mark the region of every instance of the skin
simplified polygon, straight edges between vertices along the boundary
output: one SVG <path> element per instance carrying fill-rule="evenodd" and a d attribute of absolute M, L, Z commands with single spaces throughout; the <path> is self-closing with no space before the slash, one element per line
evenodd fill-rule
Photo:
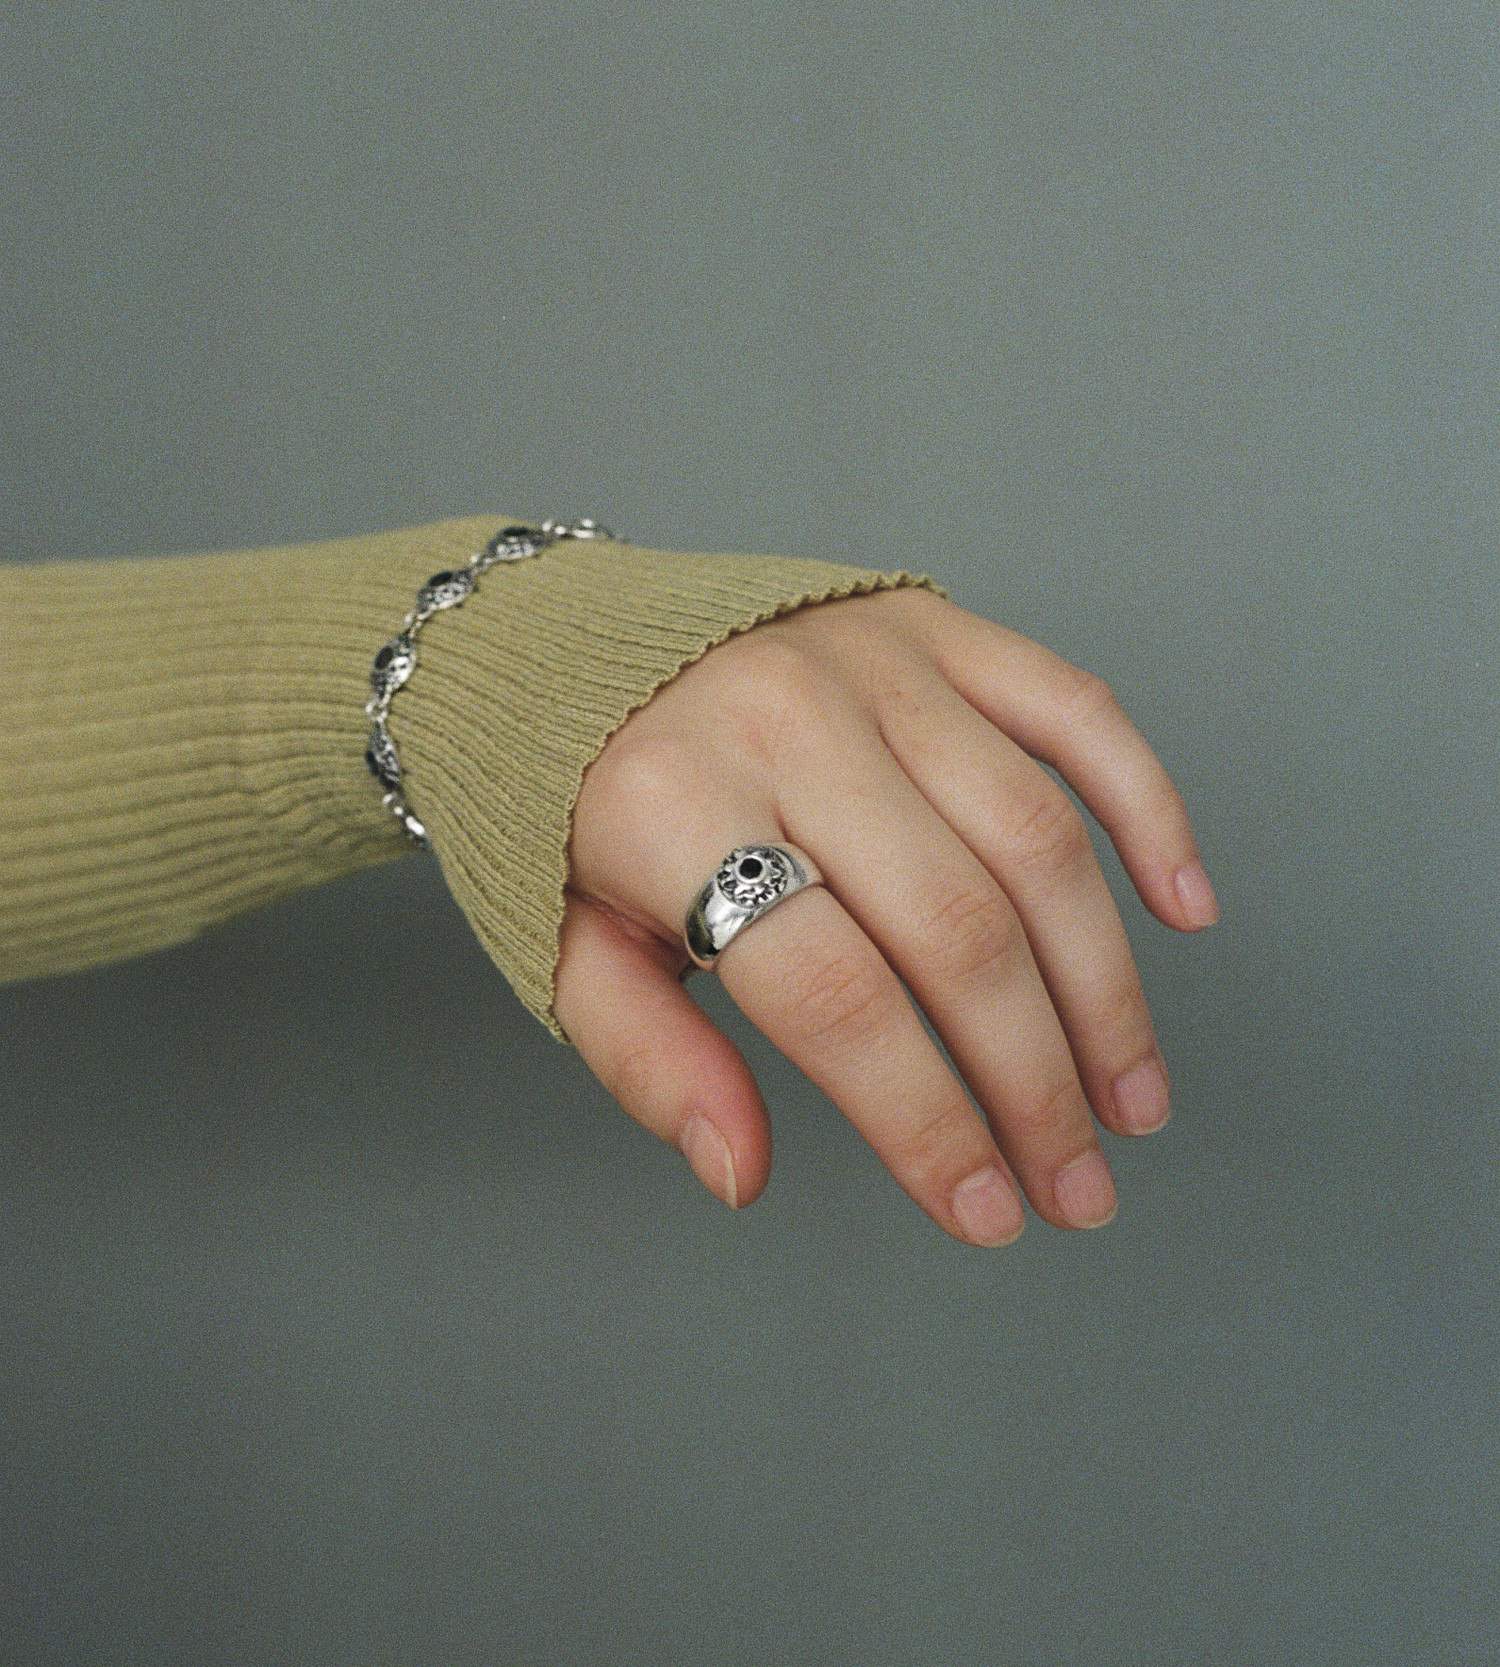
<path fill-rule="evenodd" d="M 770 1178 L 772 1125 L 745 1059 L 684 990 L 682 924 L 702 881 L 736 845 L 786 841 L 809 853 L 825 877 L 751 924 L 720 955 L 715 973 L 747 1017 L 842 1109 L 907 1193 L 946 1231 L 969 1244 L 1011 1243 L 1024 1227 L 1023 1195 L 1042 1219 L 1062 1228 L 1102 1226 L 1117 1204 L 1096 1128 L 1141 1135 L 1166 1122 L 1169 1090 L 1143 990 L 1120 918 L 1075 805 L 1037 761 L 1051 765 L 1105 828 L 1147 909 L 1175 930 L 1196 931 L 1218 918 L 1181 795 L 1105 684 L 1037 644 L 915 587 L 808 607 L 729 639 L 683 671 L 626 722 L 589 767 L 576 805 L 555 1012 L 590 1068 L 631 1117 L 684 1152 L 704 1183 L 731 1207 L 752 1203 Z M 923 1010 L 959 1070 L 956 1077 L 926 1033 L 912 1002 Z"/>

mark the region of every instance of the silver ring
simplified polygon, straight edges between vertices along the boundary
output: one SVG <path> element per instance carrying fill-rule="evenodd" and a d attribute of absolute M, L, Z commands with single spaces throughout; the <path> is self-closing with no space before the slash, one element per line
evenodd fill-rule
<path fill-rule="evenodd" d="M 696 967 L 709 971 L 728 944 L 746 927 L 795 892 L 824 881 L 816 865 L 803 853 L 788 845 L 754 844 L 733 849 L 701 890 L 686 917 L 684 934 L 687 950 Z"/>

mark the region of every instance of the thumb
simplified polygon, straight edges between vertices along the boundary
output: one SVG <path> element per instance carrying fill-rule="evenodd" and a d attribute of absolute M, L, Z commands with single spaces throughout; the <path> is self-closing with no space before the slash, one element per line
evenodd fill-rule
<path fill-rule="evenodd" d="M 554 1004 L 556 1017 L 592 1072 L 631 1117 L 682 1152 L 709 1190 L 732 1208 L 753 1202 L 767 1186 L 771 1163 L 771 1129 L 766 1107 L 742 1054 L 697 1006 L 678 979 L 687 954 L 611 910 L 569 891 L 561 931 Z"/>

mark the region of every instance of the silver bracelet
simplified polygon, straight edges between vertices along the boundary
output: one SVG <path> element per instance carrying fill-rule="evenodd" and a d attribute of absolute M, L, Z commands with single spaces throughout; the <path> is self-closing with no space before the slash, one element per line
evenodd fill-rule
<path fill-rule="evenodd" d="M 563 539 L 611 539 L 615 536 L 590 516 L 568 523 L 548 519 L 538 528 L 515 524 L 502 529 L 462 568 L 434 573 L 417 593 L 416 607 L 406 615 L 401 631 L 377 652 L 369 682 L 375 693 L 364 709 L 373 724 L 365 755 L 366 763 L 378 782 L 388 788 L 382 802 L 418 846 L 430 845 L 425 827 L 402 801 L 399 755 L 386 723 L 392 696 L 408 681 L 417 663 L 417 638 L 423 624 L 435 613 L 461 605 L 476 588 L 478 576 L 497 563 L 526 560 Z"/>

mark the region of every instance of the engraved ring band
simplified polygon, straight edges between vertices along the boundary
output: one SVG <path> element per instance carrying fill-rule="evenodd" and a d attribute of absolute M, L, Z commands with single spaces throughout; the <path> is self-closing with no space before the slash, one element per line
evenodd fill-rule
<path fill-rule="evenodd" d="M 695 966 L 711 971 L 719 955 L 743 929 L 799 890 L 824 883 L 819 869 L 805 853 L 784 844 L 752 844 L 733 849 L 702 888 L 687 915 L 684 931 L 685 945 Z"/>

